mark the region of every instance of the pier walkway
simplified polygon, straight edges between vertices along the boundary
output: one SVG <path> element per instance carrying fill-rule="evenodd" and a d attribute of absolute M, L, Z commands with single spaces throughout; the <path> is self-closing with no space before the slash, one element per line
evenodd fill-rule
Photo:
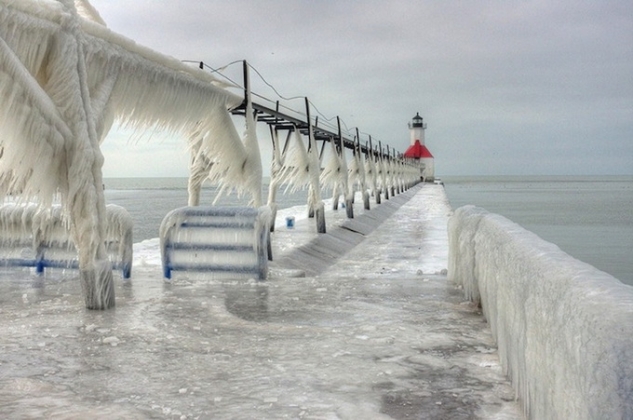
<path fill-rule="evenodd" d="M 39 278 L 27 271 L 0 270 L 0 418 L 36 418 L 315 419 L 519 419 L 523 418 L 508 381 L 503 377 L 491 333 L 478 308 L 464 302 L 461 291 L 447 281 L 445 273 L 448 252 L 446 223 L 451 210 L 441 185 L 421 184 L 366 213 L 359 209 L 352 226 L 344 227 L 345 210 L 336 215 L 328 210 L 328 234 L 317 235 L 312 220 L 298 219 L 294 229 L 287 229 L 279 222 L 274 236 L 275 258 L 269 281 L 214 281 L 181 274 L 171 284 L 162 281 L 157 240 L 136 244 L 134 274 L 130 283 L 117 279 L 117 309 L 103 312 L 84 309 L 76 275 L 54 271 Z"/>

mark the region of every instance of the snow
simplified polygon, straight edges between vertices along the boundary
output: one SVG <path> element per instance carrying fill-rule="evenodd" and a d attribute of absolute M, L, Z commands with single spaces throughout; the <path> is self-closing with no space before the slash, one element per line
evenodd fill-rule
<path fill-rule="evenodd" d="M 449 223 L 449 278 L 463 285 L 467 297 L 475 303 L 480 303 L 497 342 L 504 371 L 508 374 L 530 418 L 562 418 L 585 419 L 608 418 L 633 418 L 633 287 L 625 285 L 613 277 L 567 255 L 556 246 L 502 217 L 473 206 L 466 206 L 456 210 Z"/>

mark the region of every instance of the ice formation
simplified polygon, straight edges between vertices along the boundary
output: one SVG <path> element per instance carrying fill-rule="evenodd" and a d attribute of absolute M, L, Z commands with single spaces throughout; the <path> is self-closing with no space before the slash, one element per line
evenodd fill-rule
<path fill-rule="evenodd" d="M 364 203 L 368 202 L 368 194 L 366 190 L 365 179 L 365 169 L 362 155 L 359 150 L 355 150 L 348 169 L 349 179 L 349 188 L 353 190 L 356 185 L 361 192 L 363 199 Z"/>
<path fill-rule="evenodd" d="M 0 112 L 0 196 L 19 195 L 24 202 L 32 201 L 43 207 L 51 206 L 54 196 L 59 195 L 79 257 L 80 276 L 88 308 L 103 309 L 114 306 L 111 269 L 104 244 L 107 226 L 102 176 L 103 157 L 99 146 L 116 120 L 140 132 L 149 128 L 181 134 L 190 141 L 191 160 L 189 187 L 189 205 L 198 205 L 202 183 L 208 179 L 222 187 L 219 196 L 231 190 L 251 194 L 253 207 L 262 205 L 262 170 L 255 128 L 256 122 L 249 91 L 244 99 L 225 90 L 225 85 L 207 73 L 155 52 L 109 30 L 96 9 L 86 0 L 0 0 L 0 96 L 4 105 Z M 310 214 L 316 214 L 318 232 L 326 232 L 320 180 L 320 158 L 313 133 L 314 128 L 310 120 L 307 128 L 309 143 L 307 150 L 297 129 L 293 157 L 278 154 L 274 163 L 272 192 L 269 201 L 274 212 L 274 195 L 279 184 L 286 183 L 291 188 L 308 188 Z M 336 195 L 343 188 L 347 201 L 352 199 L 354 182 L 359 183 L 367 209 L 368 203 L 365 169 L 373 176 L 372 161 L 364 165 L 359 150 L 349 169 L 342 150 L 332 161 L 332 168 L 342 173 L 333 183 Z M 246 129 L 243 140 L 238 135 L 229 111 L 245 103 Z M 403 165 L 394 166 L 389 158 L 390 175 L 385 178 L 384 167 L 382 184 L 401 185 L 404 181 Z M 305 99 L 309 121 L 309 101 Z"/>
<path fill-rule="evenodd" d="M 192 142 L 192 159 L 191 178 L 196 177 L 203 180 L 207 178 L 221 187 L 214 204 L 218 201 L 221 196 L 232 191 L 237 191 L 238 195 L 248 192 L 251 197 L 250 205 L 257 207 L 262 206 L 262 166 L 260 152 L 256 132 L 256 123 L 250 99 L 248 98 L 245 113 L 246 127 L 243 141 L 227 140 L 239 138 L 228 112 L 224 110 L 215 117 L 223 121 L 219 124 L 214 124 L 202 134 L 197 130 L 197 140 Z M 190 205 L 196 205 L 190 199 Z M 216 128 L 223 127 L 222 131 Z M 199 186 L 197 193 L 199 197 Z"/>
<path fill-rule="evenodd" d="M 279 142 L 278 130 L 271 128 L 271 132 L 273 147 L 272 153 L 271 174 L 269 186 L 267 205 L 271 211 L 271 231 L 274 231 L 276 215 L 277 214 L 278 206 L 276 203 L 276 196 L 281 182 L 280 178 L 284 165 L 285 157 L 285 153 L 281 150 Z"/>
<path fill-rule="evenodd" d="M 325 220 L 324 204 L 321 197 L 320 174 L 321 170 L 321 163 L 317 145 L 314 137 L 313 128 L 310 122 L 309 127 L 309 141 L 310 147 L 308 152 L 309 160 L 309 185 L 308 204 L 311 216 L 316 216 L 317 230 L 320 233 L 326 233 Z"/>
<path fill-rule="evenodd" d="M 377 200 L 377 204 L 380 204 L 380 193 L 378 190 L 377 175 L 376 168 L 375 159 L 373 155 L 373 151 L 370 151 L 365 160 L 365 170 L 366 176 L 368 180 L 368 187 Z"/>
<path fill-rule="evenodd" d="M 245 276 L 249 278 L 265 279 L 267 275 L 269 236 L 271 214 L 268 206 L 258 208 L 248 207 L 184 207 L 173 210 L 164 219 L 160 228 L 160 245 L 164 277 L 170 279 L 172 270 L 185 270 L 202 271 L 208 273 L 208 278 L 221 278 L 228 275 L 231 279 Z"/>
<path fill-rule="evenodd" d="M 346 200 L 349 195 L 347 163 L 345 157 L 344 150 L 339 150 L 333 139 L 330 140 L 331 152 L 328 162 L 321 173 L 320 180 L 321 183 L 324 187 L 332 189 L 333 193 L 332 202 L 334 211 L 338 209 L 339 198 L 342 193 Z M 349 203 L 346 201 L 346 206 L 351 203 L 351 199 Z"/>
<path fill-rule="evenodd" d="M 102 25 L 106 26 L 105 22 L 102 18 L 97 10 L 86 0 L 75 0 L 75 5 L 77 9 L 78 14 L 87 20 L 89 20 Z"/>
<path fill-rule="evenodd" d="M 77 251 L 70 236 L 69 227 L 69 221 L 61 206 L 55 205 L 49 208 L 44 208 L 32 203 L 8 203 L 0 207 L 0 264 L 36 267 L 38 272 L 42 272 L 45 267 L 54 267 L 69 268 L 77 266 Z M 130 277 L 133 256 L 133 222 L 129 213 L 122 207 L 111 204 L 106 206 L 106 219 L 105 240 L 104 244 L 111 262 L 116 266 L 122 268 L 124 278 Z"/>
<path fill-rule="evenodd" d="M 317 145 L 310 145 L 306 146 L 299 130 L 295 129 L 294 133 L 295 139 L 287 153 L 286 157 L 279 176 L 279 182 L 286 185 L 286 190 L 295 191 L 309 187 L 308 203 L 310 207 L 321 201 L 320 194 L 319 178 L 320 174 L 320 162 Z"/>
<path fill-rule="evenodd" d="M 215 79 L 202 71 L 138 45 L 126 38 L 110 31 L 88 0 L 63 0 L 0 0 L 0 94 L 3 104 L 0 114 L 0 195 L 19 194 L 26 199 L 35 199 L 43 206 L 51 205 L 53 194 L 60 192 L 65 213 L 69 214 L 71 232 L 79 253 L 80 276 L 87 308 L 103 309 L 115 306 L 111 270 L 104 246 L 106 217 L 101 168 L 104 161 L 99 146 L 115 119 L 140 130 L 151 127 L 205 139 L 199 150 L 218 156 L 232 158 L 241 151 L 242 143 L 236 133 L 227 110 L 240 104 L 242 99 L 218 87 Z M 247 127 L 247 142 L 252 141 L 253 127 Z M 232 175 L 219 166 L 216 174 Z M 255 183 L 253 176 L 245 176 L 251 185 Z"/>
<path fill-rule="evenodd" d="M 449 277 L 463 286 L 467 297 L 481 305 L 498 344 L 501 361 L 529 417 L 535 419 L 633 419 L 633 287 L 625 285 L 613 277 L 569 256 L 558 248 L 503 217 L 472 206 L 457 209 L 449 221 Z"/>
<path fill-rule="evenodd" d="M 389 195 L 387 183 L 387 176 L 384 157 L 380 154 L 378 158 L 376 163 L 376 167 L 377 187 L 380 192 L 384 193 L 385 199 L 389 199 Z"/>
<path fill-rule="evenodd" d="M 294 136 L 295 139 L 289 147 L 279 174 L 279 182 L 286 185 L 286 191 L 295 191 L 306 188 L 310 182 L 310 158 L 302 136 L 298 129 L 294 129 Z"/>

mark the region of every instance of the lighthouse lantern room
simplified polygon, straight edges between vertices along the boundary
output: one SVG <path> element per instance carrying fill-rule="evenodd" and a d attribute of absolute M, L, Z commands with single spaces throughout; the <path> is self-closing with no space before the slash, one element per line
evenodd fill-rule
<path fill-rule="evenodd" d="M 422 181 L 430 182 L 434 182 L 434 158 L 433 156 L 425 145 L 424 132 L 426 125 L 418 112 L 409 124 L 410 136 L 410 146 L 403 155 L 406 158 L 419 167 Z"/>

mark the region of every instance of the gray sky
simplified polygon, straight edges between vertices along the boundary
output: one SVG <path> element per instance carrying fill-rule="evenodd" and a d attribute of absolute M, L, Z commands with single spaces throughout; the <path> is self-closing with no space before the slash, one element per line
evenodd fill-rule
<path fill-rule="evenodd" d="M 633 1 L 540 0 L 466 1 L 449 0 L 277 1 L 255 0 L 91 0 L 111 29 L 151 48 L 178 59 L 203 61 L 213 67 L 221 67 L 233 61 L 247 59 L 284 97 L 307 96 L 326 117 L 340 116 L 348 127 L 356 127 L 402 152 L 409 146 L 408 122 L 418 111 L 428 125 L 425 142 L 435 157 L 437 175 L 544 175 L 633 174 Z M 185 140 L 159 136 L 129 141 L 129 132 L 114 130 L 104 144 L 105 176 L 187 176 Z M 276 101 L 276 95 L 252 73 L 254 91 Z M 241 64 L 230 66 L 227 74 L 241 82 Z M 260 136 L 264 149 L 268 148 L 269 136 Z"/>

